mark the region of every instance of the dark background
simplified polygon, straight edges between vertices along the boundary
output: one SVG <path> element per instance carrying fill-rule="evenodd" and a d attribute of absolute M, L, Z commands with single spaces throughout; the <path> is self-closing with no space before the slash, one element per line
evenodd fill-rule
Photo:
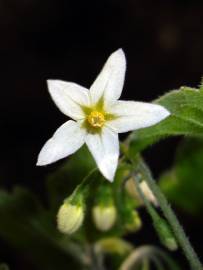
<path fill-rule="evenodd" d="M 43 144 L 66 119 L 58 110 L 51 100 L 47 91 L 46 80 L 56 78 L 74 82 L 89 87 L 109 55 L 115 50 L 122 47 L 126 54 L 128 66 L 123 96 L 124 99 L 129 99 L 149 101 L 169 90 L 177 88 L 183 85 L 198 86 L 203 72 L 203 1 L 188 0 L 164 1 L 136 0 L 71 1 L 47 0 L 0 0 L 0 105 L 1 133 L 0 184 L 10 189 L 14 184 L 21 184 L 29 187 L 43 196 L 45 174 L 53 170 L 55 165 L 40 169 L 35 166 L 37 156 Z M 156 175 L 171 164 L 175 147 L 177 140 L 172 139 L 153 148 L 145 154 Z M 180 211 L 179 215 L 198 253 L 203 258 L 201 229 L 203 224 L 201 220 L 193 219 Z M 15 259 L 15 252 L 9 249 L 4 242 L 0 251 L 0 259 L 10 263 L 13 269 L 24 268 L 20 263 L 20 259 Z M 158 241 L 145 227 L 145 235 L 138 242 L 151 240 Z"/>

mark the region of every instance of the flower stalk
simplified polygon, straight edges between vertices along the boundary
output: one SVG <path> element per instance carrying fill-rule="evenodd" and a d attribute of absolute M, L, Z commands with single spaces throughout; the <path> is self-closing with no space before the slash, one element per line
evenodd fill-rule
<path fill-rule="evenodd" d="M 60 207 L 57 216 L 57 220 L 58 230 L 63 233 L 69 235 L 70 235 L 76 232 L 81 226 L 84 220 L 86 204 L 85 205 L 86 198 L 89 192 L 94 179 L 92 176 L 96 171 L 96 169 L 93 169 L 83 180 L 76 188 L 70 196 L 65 199 L 63 203 Z"/>

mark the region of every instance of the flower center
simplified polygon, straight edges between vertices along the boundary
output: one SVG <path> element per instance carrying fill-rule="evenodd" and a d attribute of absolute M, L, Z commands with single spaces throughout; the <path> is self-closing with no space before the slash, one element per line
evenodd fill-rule
<path fill-rule="evenodd" d="M 96 128 L 98 127 L 102 127 L 104 125 L 105 119 L 104 114 L 100 112 L 96 111 L 92 111 L 88 116 L 87 119 L 90 125 Z"/>

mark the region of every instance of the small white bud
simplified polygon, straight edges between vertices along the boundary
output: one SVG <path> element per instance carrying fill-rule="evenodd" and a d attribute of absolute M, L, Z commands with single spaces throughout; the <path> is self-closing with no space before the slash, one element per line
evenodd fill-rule
<path fill-rule="evenodd" d="M 116 221 L 117 216 L 117 212 L 115 207 L 113 206 L 115 205 L 103 206 L 98 205 L 94 207 L 93 208 L 92 212 L 93 216 L 93 219 L 98 230 L 103 231 L 107 231 L 111 229 L 114 225 Z"/>
<path fill-rule="evenodd" d="M 64 203 L 59 209 L 57 216 L 57 223 L 59 231 L 66 234 L 72 234 L 77 231 L 82 224 L 84 219 L 84 207 L 83 209 L 82 205 L 74 205 L 70 203 Z"/>
<path fill-rule="evenodd" d="M 152 202 L 154 205 L 158 206 L 158 203 L 156 197 L 154 195 L 146 182 L 147 181 L 143 181 L 140 183 L 140 187 L 142 191 L 148 200 Z"/>
<path fill-rule="evenodd" d="M 146 182 L 147 181 L 143 181 L 138 185 L 140 185 L 140 189 L 141 189 L 145 197 L 156 206 L 158 206 L 158 203 L 156 197 L 154 195 Z M 127 191 L 133 198 L 138 199 L 143 205 L 143 201 L 138 192 L 134 181 L 132 178 L 127 181 L 125 186 Z"/>

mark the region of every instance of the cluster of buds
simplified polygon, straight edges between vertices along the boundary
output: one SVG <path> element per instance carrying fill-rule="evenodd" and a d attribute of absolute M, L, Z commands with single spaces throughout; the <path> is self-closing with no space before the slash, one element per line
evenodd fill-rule
<path fill-rule="evenodd" d="M 141 228 L 142 223 L 138 213 L 135 209 L 134 204 L 128 203 L 133 200 L 127 195 L 128 201 L 123 201 L 122 208 L 122 212 L 114 201 L 113 191 L 113 187 L 109 184 L 104 182 L 97 188 L 96 193 L 94 204 L 91 209 L 91 215 L 94 225 L 97 230 L 102 232 L 106 232 L 114 228 L 119 221 L 117 220 L 122 220 L 122 225 L 123 229 L 127 232 L 134 232 Z M 86 201 L 91 193 L 91 184 L 88 183 L 83 186 L 83 184 L 78 186 L 75 190 L 69 197 L 65 199 L 63 203 L 59 209 L 57 216 L 57 225 L 60 232 L 70 235 L 78 231 L 83 223 L 85 217 Z M 127 194 L 125 190 L 122 191 Z"/>
<path fill-rule="evenodd" d="M 121 226 L 125 232 L 135 232 L 141 228 L 142 222 L 136 208 L 137 203 L 134 202 L 139 201 L 139 205 L 143 203 L 143 198 L 141 198 L 133 179 L 129 179 L 125 184 L 126 189 L 122 189 L 122 192 L 117 195 L 123 200 L 119 207 L 116 200 L 114 187 L 106 182 L 102 182 L 96 191 L 92 180 L 80 184 L 70 196 L 64 200 L 64 202 L 59 209 L 57 217 L 57 223 L 59 231 L 65 234 L 72 234 L 78 231 L 83 223 L 85 216 L 86 202 L 94 190 L 96 195 L 94 201 L 90 214 L 88 217 L 91 217 L 94 225 L 97 230 L 102 232 L 106 232 L 113 229 L 118 224 L 122 223 Z M 139 188 L 147 199 L 150 202 L 157 206 L 157 202 L 156 199 L 145 181 L 139 183 Z"/>
<path fill-rule="evenodd" d="M 85 214 L 85 206 L 84 202 L 73 202 L 71 195 L 68 199 L 66 199 L 59 209 L 57 216 L 57 224 L 59 231 L 65 234 L 70 234 L 68 235 L 75 233 L 81 226 L 84 220 Z M 92 209 L 92 217 L 95 225 L 97 229 L 104 232 L 110 230 L 114 225 L 116 221 L 117 216 L 117 212 L 116 208 L 113 204 L 104 206 L 105 205 L 97 204 L 99 205 L 95 205 Z"/>

